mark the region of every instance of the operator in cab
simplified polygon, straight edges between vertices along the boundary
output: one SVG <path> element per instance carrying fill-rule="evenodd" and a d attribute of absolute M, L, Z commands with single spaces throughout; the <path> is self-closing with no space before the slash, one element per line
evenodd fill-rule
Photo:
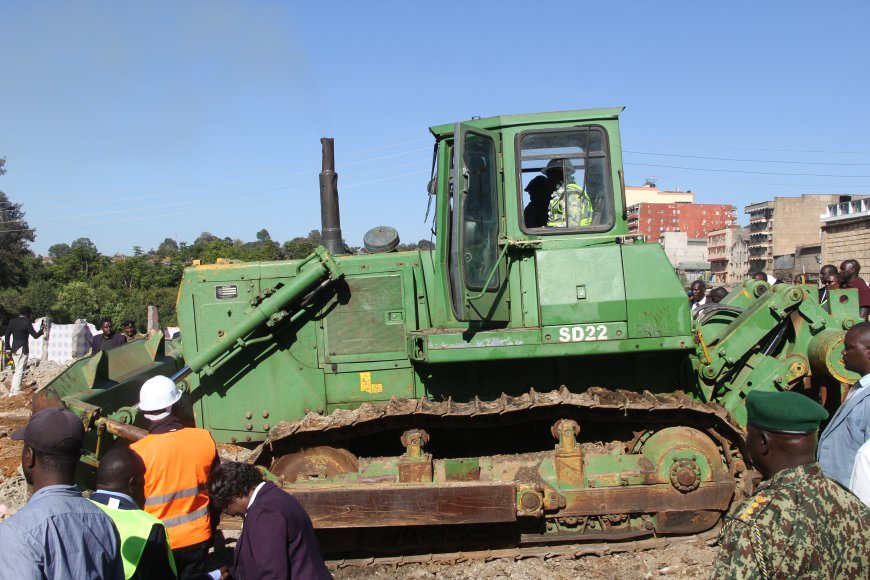
<path fill-rule="evenodd" d="M 524 209 L 524 223 L 526 228 L 537 228 L 547 226 L 549 211 L 549 205 L 553 191 L 553 187 L 547 177 L 540 175 L 530 181 L 524 190 L 529 194 L 530 202 Z"/>
<path fill-rule="evenodd" d="M 583 188 L 574 181 L 574 167 L 570 160 L 564 159 L 552 159 L 547 165 L 543 171 L 553 188 L 553 192 L 550 200 L 547 227 L 584 227 L 592 225 L 593 211 L 591 200 Z"/>
<path fill-rule="evenodd" d="M 149 435 L 129 446 L 145 462 L 145 511 L 161 520 L 166 528 L 180 579 L 203 573 L 214 529 L 218 521 L 206 489 L 209 474 L 220 463 L 215 443 L 207 430 L 182 425 L 179 402 L 183 393 L 171 378 L 156 375 L 145 382 L 140 391 L 139 409 L 150 422 Z"/>

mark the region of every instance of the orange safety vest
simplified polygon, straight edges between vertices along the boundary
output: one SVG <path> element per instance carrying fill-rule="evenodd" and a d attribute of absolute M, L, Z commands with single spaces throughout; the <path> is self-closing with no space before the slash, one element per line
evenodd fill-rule
<path fill-rule="evenodd" d="M 143 459 L 146 468 L 145 477 L 145 511 L 163 521 L 167 531 L 170 543 L 173 549 L 186 547 L 209 540 L 211 536 L 209 501 L 206 484 L 216 453 L 216 446 L 209 432 L 198 428 L 184 428 L 176 431 L 160 434 L 151 434 L 129 446 Z"/>

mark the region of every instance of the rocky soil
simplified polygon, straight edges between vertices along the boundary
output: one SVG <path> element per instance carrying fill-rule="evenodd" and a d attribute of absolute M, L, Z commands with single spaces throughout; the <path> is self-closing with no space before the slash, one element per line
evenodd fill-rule
<path fill-rule="evenodd" d="M 699 542 L 687 540 L 667 547 L 645 551 L 597 556 L 584 556 L 576 559 L 556 558 L 551 559 L 531 558 L 520 560 L 473 561 L 456 563 L 434 563 L 335 568 L 333 572 L 337 580 L 444 579 L 470 579 L 486 578 L 490 580 L 513 579 L 572 579 L 577 578 L 626 580 L 660 578 L 691 579 L 707 578 L 716 549 Z M 31 361 L 38 363 L 31 366 L 25 378 L 22 395 L 7 397 L 11 376 L 11 371 L 0 371 L 0 521 L 16 512 L 27 501 L 27 486 L 19 471 L 20 465 L 21 443 L 9 439 L 9 434 L 26 423 L 30 415 L 30 398 L 35 391 L 43 387 L 65 369 L 64 365 L 49 362 Z M 243 461 L 249 452 L 246 448 L 229 445 L 220 445 L 220 452 L 223 459 Z M 237 532 L 227 530 L 224 534 L 226 538 L 226 549 L 215 555 L 215 564 L 228 563 Z"/>
<path fill-rule="evenodd" d="M 12 375 L 12 370 L 0 370 L 0 521 L 16 512 L 27 500 L 27 485 L 19 472 L 22 444 L 9 438 L 12 432 L 26 423 L 30 416 L 30 399 L 34 392 L 44 386 L 66 369 L 65 365 L 47 361 L 30 361 L 22 386 L 22 393 L 13 397 L 8 396 Z"/>
<path fill-rule="evenodd" d="M 717 550 L 703 544 L 687 541 L 656 550 L 601 556 L 585 556 L 573 560 L 561 558 L 548 559 L 532 558 L 516 561 L 511 560 L 475 561 L 452 564 L 414 564 L 398 566 L 378 566 L 362 568 L 347 568 L 332 570 L 337 580 L 351 579 L 355 580 L 370 579 L 384 580 L 401 579 L 478 579 L 499 580 L 506 579 L 519 580 L 546 579 L 550 580 L 597 579 L 613 579 L 626 580 L 659 578 L 692 579 L 709 578 L 711 562 Z"/>

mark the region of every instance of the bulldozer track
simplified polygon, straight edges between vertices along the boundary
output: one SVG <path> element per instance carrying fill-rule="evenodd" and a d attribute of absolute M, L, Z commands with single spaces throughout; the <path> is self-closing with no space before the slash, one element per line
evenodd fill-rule
<path fill-rule="evenodd" d="M 428 419 L 445 420 L 467 418 L 478 420 L 493 419 L 501 421 L 511 418 L 522 419 L 522 413 L 541 409 L 555 411 L 562 409 L 589 413 L 592 417 L 607 415 L 609 419 L 637 420 L 640 413 L 647 422 L 675 423 L 675 419 L 706 428 L 723 448 L 724 459 L 729 466 L 733 463 L 728 443 L 742 451 L 744 432 L 721 405 L 700 402 L 679 391 L 663 395 L 623 390 L 611 390 L 594 387 L 582 393 L 575 393 L 563 386 L 557 390 L 539 393 L 533 389 L 519 396 L 502 395 L 492 400 L 485 400 L 478 397 L 466 402 L 459 402 L 449 398 L 443 401 L 434 401 L 423 398 L 418 399 L 394 398 L 386 402 L 365 403 L 353 410 L 339 409 L 327 416 L 311 413 L 296 421 L 278 423 L 270 432 L 267 440 L 252 452 L 249 461 L 265 464 L 273 458 L 275 449 L 309 433 L 327 436 L 351 429 L 360 430 L 375 429 L 395 419 Z"/>
<path fill-rule="evenodd" d="M 455 564 L 472 561 L 490 561 L 499 559 L 518 560 L 537 558 L 546 560 L 559 558 L 571 560 L 586 556 L 604 556 L 613 554 L 638 552 L 665 548 L 674 544 L 701 544 L 712 545 L 717 539 L 721 526 L 720 524 L 710 530 L 696 535 L 673 537 L 659 537 L 623 542 L 537 546 L 524 546 L 508 548 L 398 556 L 343 559 L 326 559 L 327 566 L 333 570 L 351 567 L 363 568 L 382 565 L 396 567 L 413 564 Z"/>
<path fill-rule="evenodd" d="M 394 398 L 387 402 L 366 403 L 353 410 L 338 410 L 327 416 L 310 413 L 299 421 L 277 423 L 267 440 L 253 451 L 248 461 L 266 466 L 282 455 L 295 452 L 311 444 L 324 445 L 350 443 L 377 431 L 439 424 L 461 430 L 471 422 L 475 425 L 521 426 L 532 418 L 549 420 L 569 416 L 576 418 L 581 425 L 621 423 L 628 438 L 615 440 L 629 453 L 638 453 L 651 433 L 671 426 L 686 425 L 706 433 L 717 447 L 729 477 L 733 477 L 735 484 L 733 501 L 738 501 L 751 492 L 752 483 L 745 462 L 745 432 L 720 405 L 701 402 L 681 392 L 665 394 L 591 388 L 581 394 L 563 388 L 541 393 L 532 390 L 519 396 L 502 395 L 492 400 L 477 398 L 467 401 Z M 488 540 L 479 541 L 472 536 L 464 546 L 426 539 L 422 544 L 411 543 L 394 553 L 380 554 L 357 543 L 351 543 L 350 552 L 337 550 L 329 561 L 335 567 L 384 565 L 393 566 L 416 563 L 455 563 L 470 560 L 543 558 L 575 558 L 587 555 L 601 555 L 661 548 L 677 542 L 714 540 L 721 520 L 708 531 L 664 536 L 621 538 L 616 534 L 584 540 L 537 533 L 498 545 Z M 377 548 L 376 536 L 363 534 L 362 538 Z M 593 445 L 600 443 L 592 426 Z"/>

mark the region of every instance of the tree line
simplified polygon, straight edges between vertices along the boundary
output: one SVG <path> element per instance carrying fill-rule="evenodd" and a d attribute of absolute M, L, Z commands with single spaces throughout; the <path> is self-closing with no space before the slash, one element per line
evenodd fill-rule
<path fill-rule="evenodd" d="M 49 316 L 57 323 L 68 323 L 83 318 L 95 323 L 104 317 L 109 317 L 118 325 L 122 320 L 132 319 L 141 330 L 145 327 L 147 306 L 154 305 L 159 309 L 161 326 L 173 326 L 177 323 L 175 301 L 184 268 L 197 260 L 203 264 L 215 263 L 220 259 L 248 262 L 305 258 L 320 242 L 320 232 L 316 230 L 278 244 L 265 228 L 257 232 L 255 241 L 247 242 L 204 232 L 191 244 L 167 238 L 155 249 L 145 250 L 138 246 L 132 247 L 132 255 L 104 256 L 89 238 L 80 238 L 51 246 L 45 258 L 36 255 L 29 246 L 37 237 L 27 224 L 22 204 L 13 202 L 0 190 L 0 326 L 5 327 L 9 319 L 17 315 L 21 306 L 29 305 L 37 317 Z M 414 244 L 402 244 L 400 250 L 431 247 L 426 239 Z M 0 158 L 0 176 L 5 173 L 5 159 Z M 359 248 L 348 248 L 353 253 Z"/>

